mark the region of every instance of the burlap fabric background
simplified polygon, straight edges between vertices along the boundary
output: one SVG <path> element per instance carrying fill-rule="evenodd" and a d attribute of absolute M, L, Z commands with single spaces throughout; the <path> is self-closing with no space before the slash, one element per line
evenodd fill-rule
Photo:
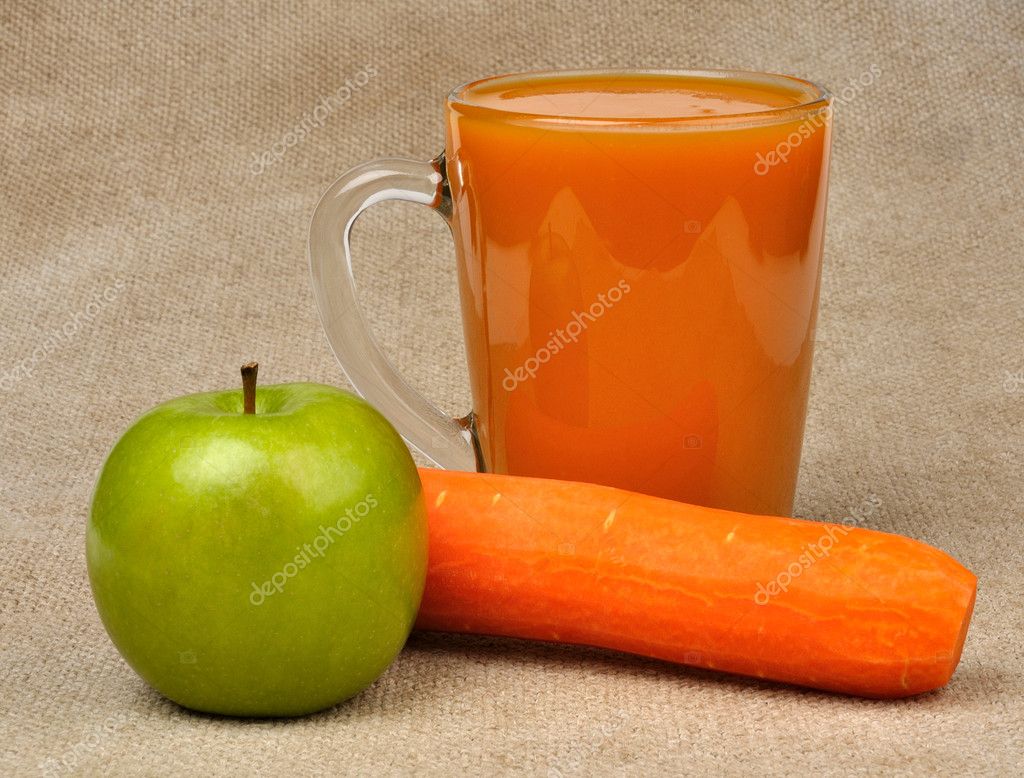
<path fill-rule="evenodd" d="M 1024 761 L 1022 466 L 1024 462 L 1024 276 L 1021 233 L 1024 15 L 1017 1 L 960 3 L 723 2 L 689 6 L 666 1 L 501 4 L 466 0 L 451 3 L 377 2 L 266 7 L 185 5 L 179 8 L 25 3 L 0 5 L 0 226 L 0 387 L 1 773 L 215 774 L 519 772 L 535 774 L 1014 773 Z M 263 381 L 343 380 L 318 326 L 304 257 L 308 219 L 321 191 L 350 164 L 383 155 L 431 156 L 441 148 L 443 94 L 456 83 L 495 72 L 569 66 L 738 67 L 793 73 L 822 81 L 838 93 L 876 66 L 880 75 L 838 105 L 819 339 L 797 514 L 838 520 L 873 494 L 882 504 L 868 524 L 943 546 L 979 575 L 981 592 L 961 668 L 946 691 L 896 703 L 855 700 L 703 673 L 601 652 L 485 639 L 418 635 L 379 683 L 350 703 L 303 721 L 244 722 L 190 714 L 151 692 L 119 658 L 94 612 L 86 576 L 82 536 L 93 481 L 108 449 L 136 415 L 168 396 L 234 385 L 241 361 L 258 357 Z M 386 349 L 414 384 L 451 411 L 469 408 L 452 255 L 445 228 L 426 208 L 383 205 L 358 226 L 358 273 L 366 308 Z M 274 146 L 329 94 L 346 97 L 304 139 L 273 157 Z"/>

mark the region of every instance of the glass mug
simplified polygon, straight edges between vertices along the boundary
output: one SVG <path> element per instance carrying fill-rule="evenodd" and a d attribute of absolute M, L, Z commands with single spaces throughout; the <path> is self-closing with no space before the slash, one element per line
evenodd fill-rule
<path fill-rule="evenodd" d="M 733 71 L 589 71 L 496 76 L 458 87 L 447 97 L 445 151 L 429 163 L 391 158 L 355 167 L 331 186 L 316 208 L 308 240 L 314 292 L 328 340 L 352 385 L 393 423 L 405 439 L 441 467 L 596 482 L 698 504 L 764 514 L 790 514 L 796 485 L 810 376 L 822 255 L 832 114 L 831 97 L 823 88 L 793 77 Z M 349 237 L 354 220 L 370 205 L 388 199 L 423 203 L 446 219 L 454 235 L 473 409 L 465 418 L 450 418 L 406 384 L 379 349 L 357 305 Z"/>

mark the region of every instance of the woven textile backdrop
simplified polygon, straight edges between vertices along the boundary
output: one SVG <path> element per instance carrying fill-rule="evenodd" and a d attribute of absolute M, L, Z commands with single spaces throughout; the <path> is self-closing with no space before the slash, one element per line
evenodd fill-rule
<path fill-rule="evenodd" d="M 1018 2 L 620 2 L 369 2 L 236 5 L 7 2 L 0 3 L 0 587 L 0 774 L 519 773 L 551 775 L 835 773 L 1010 774 L 1024 762 L 1024 683 L 1021 676 L 1024 431 L 1024 276 L 1021 219 L 1024 118 L 1024 7 Z M 950 551 L 980 576 L 979 600 L 960 670 L 947 690 L 894 704 L 848 699 L 588 650 L 479 638 L 417 635 L 383 679 L 351 702 L 304 720 L 249 722 L 195 715 L 162 700 L 126 666 L 104 633 L 91 600 L 84 561 L 84 527 L 92 484 L 106 453 L 131 420 L 160 399 L 234 385 L 240 362 L 258 357 L 263 381 L 344 381 L 318 325 L 304 253 L 308 219 L 320 194 L 347 166 L 382 155 L 429 158 L 442 147 L 442 97 L 455 84 L 498 72 L 569 67 L 733 67 L 789 73 L 822 82 L 839 94 L 820 323 L 797 515 L 838 520 L 873 494 L 879 501 L 870 526 L 909 535 Z M 413 385 L 450 411 L 466 412 L 469 403 L 450 238 L 436 216 L 416 206 L 383 205 L 356 228 L 357 276 L 366 310 L 382 345 Z M 340 95 L 326 117 L 293 146 L 284 139 L 327 95 Z"/>

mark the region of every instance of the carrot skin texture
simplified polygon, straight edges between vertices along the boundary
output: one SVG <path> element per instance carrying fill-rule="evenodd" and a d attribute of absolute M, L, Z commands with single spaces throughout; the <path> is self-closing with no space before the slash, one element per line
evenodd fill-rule
<path fill-rule="evenodd" d="M 429 560 L 426 587 L 416 626 L 424 630 L 477 633 L 602 647 L 678 663 L 864 697 L 899 699 L 945 686 L 957 666 L 974 605 L 977 578 L 945 552 L 909 538 L 845 525 L 745 514 L 694 506 L 597 485 L 421 468 L 429 515 Z"/>

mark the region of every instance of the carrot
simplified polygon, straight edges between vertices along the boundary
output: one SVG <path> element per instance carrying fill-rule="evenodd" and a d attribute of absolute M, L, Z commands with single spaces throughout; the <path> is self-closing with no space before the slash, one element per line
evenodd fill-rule
<path fill-rule="evenodd" d="M 429 511 L 429 568 L 417 627 L 426 630 L 480 633 L 602 647 L 695 666 L 867 697 L 898 698 L 932 690 L 947 684 L 959 660 L 975 599 L 976 577 L 946 553 L 920 542 L 896 535 L 843 525 L 745 514 L 694 506 L 596 485 L 519 477 L 420 469 Z"/>

